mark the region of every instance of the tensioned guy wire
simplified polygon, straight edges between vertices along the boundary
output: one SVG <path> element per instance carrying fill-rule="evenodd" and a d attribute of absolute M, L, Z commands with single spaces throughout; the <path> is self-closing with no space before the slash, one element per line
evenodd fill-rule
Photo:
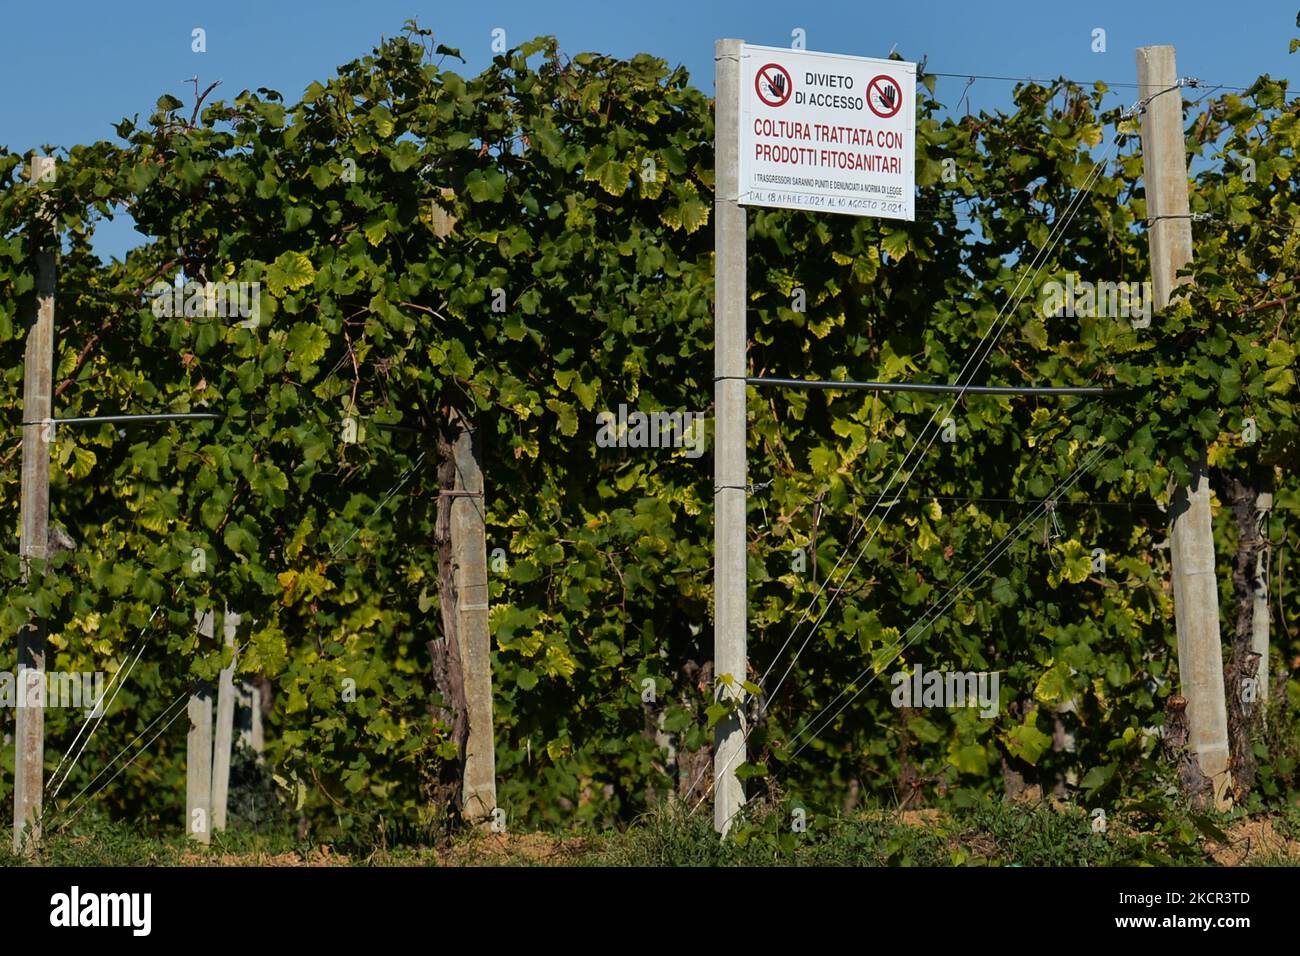
<path fill-rule="evenodd" d="M 76 754 L 59 784 L 52 794 L 52 799 L 57 797 L 63 786 L 65 785 L 77 763 L 94 733 L 98 728 L 103 719 L 107 714 L 121 689 L 125 685 L 125 681 L 142 655 L 144 647 L 144 637 L 147 630 L 148 626 L 153 620 L 164 605 L 160 604 L 154 610 L 144 628 L 141 632 L 138 642 L 139 651 L 137 652 L 133 661 L 118 684 L 113 696 L 106 705 L 102 700 L 99 703 L 99 714 L 94 726 Z M 126 747 L 110 760 L 107 764 L 91 781 L 81 792 L 84 793 L 88 789 L 107 772 L 129 747 L 153 726 L 162 715 L 154 720 L 148 727 L 129 742 Z M 184 586 L 184 580 L 173 591 L 168 599 L 174 599 L 177 594 Z M 201 625 L 200 622 L 196 621 L 195 626 L 196 632 Z M 69 805 L 73 804 L 80 795 L 73 797 Z M 181 697 L 186 697 L 192 692 L 192 688 Z M 123 669 L 120 668 L 116 677 L 123 674 Z M 170 707 L 164 709 L 164 715 Z M 77 745 L 75 739 L 73 746 Z M 56 769 L 55 775 L 56 777 L 58 772 Z M 110 779 L 105 785 L 113 779 L 116 777 Z M 77 737 L 80 738 L 80 732 Z"/>
<path fill-rule="evenodd" d="M 373 517 L 387 503 L 416 470 L 426 456 L 426 452 L 422 451 L 413 464 L 400 476 L 397 482 L 382 499 L 369 516 Z M 365 522 L 356 526 L 350 535 L 342 542 L 331 550 L 329 558 L 333 559 L 355 536 L 361 529 Z"/>
<path fill-rule="evenodd" d="M 96 796 L 119 776 L 155 741 L 170 728 L 185 710 L 180 708 L 163 727 L 129 760 L 101 785 L 87 795 L 78 807 L 77 801 L 107 773 L 127 751 L 178 704 L 187 699 L 200 682 L 196 681 L 154 719 L 144 730 L 139 733 L 101 769 L 99 773 L 77 794 L 72 798 L 63 812 L 68 813 L 76 805 L 76 810 L 59 824 L 57 829 L 61 829 L 75 819 Z M 361 526 L 376 515 L 417 469 L 426 455 L 423 451 L 411 466 L 404 472 L 371 512 L 345 541 L 331 551 L 330 558 L 334 557 L 355 535 Z M 234 649 L 236 658 L 251 642 L 251 638 Z M 64 782 L 68 779 L 65 773 Z"/>
<path fill-rule="evenodd" d="M 943 614 L 960 595 L 974 588 L 993 566 L 994 562 L 1028 530 L 1036 524 L 1041 508 L 1026 516 L 985 553 L 977 563 L 937 601 L 933 602 L 927 610 L 888 650 L 892 651 L 911 634 L 917 634 L 887 660 L 881 662 L 880 667 L 885 666 L 915 641 L 939 615 Z M 1094 466 L 1105 450 L 1104 445 L 1092 450 L 1054 490 L 1052 494 L 1059 495 L 1068 492 L 1084 474 Z M 844 690 L 814 715 L 794 737 L 785 745 L 787 749 L 816 723 L 819 717 L 836 704 L 848 691 Z M 874 676 L 818 728 L 818 734 L 858 697 L 874 680 Z M 855 684 L 877 667 L 874 662 L 849 684 Z M 796 757 L 814 738 L 809 738 L 789 759 Z M 708 796 L 708 790 L 691 812 L 697 810 Z M 1043 499 L 1043 505 L 1056 499 Z"/>
<path fill-rule="evenodd" d="M 53 789 L 52 798 L 56 798 L 70 776 L 86 747 L 102 722 L 143 653 L 148 628 L 164 605 L 174 600 L 184 588 L 186 582 L 182 579 L 163 603 L 156 606 L 140 632 L 135 645 L 127 654 L 126 658 L 106 687 L 92 714 L 87 716 L 68 750 L 64 755 L 51 778 L 51 786 L 57 780 L 61 768 L 76 748 L 76 754 L 72 758 L 63 777 Z M 114 689 L 111 698 L 105 703 L 102 696 L 107 695 L 109 688 Z M 89 732 L 78 748 L 78 743 L 89 726 Z M 95 722 L 91 726 L 92 716 Z"/>
<path fill-rule="evenodd" d="M 88 806 L 95 796 L 109 785 L 119 776 L 165 732 L 172 726 L 182 713 L 187 712 L 185 707 L 178 709 L 171 719 L 120 768 L 96 790 L 85 797 L 79 806 L 75 802 L 116 763 L 127 750 L 161 719 L 178 704 L 186 701 L 192 691 L 188 690 L 182 694 L 157 717 L 103 768 L 98 775 L 71 800 L 65 813 L 71 814 L 56 826 L 55 830 L 61 830 L 75 820 L 78 815 Z M 76 810 L 72 812 L 72 806 L 77 806 Z"/>
<path fill-rule="evenodd" d="M 68 750 L 64 754 L 51 777 L 52 799 L 57 797 L 104 717 L 115 701 L 130 674 L 142 656 L 144 645 L 143 633 L 132 650 L 128 652 L 126 660 L 115 673 L 109 685 L 113 690 L 112 695 L 106 703 L 102 697 L 109 692 L 106 687 L 91 713 L 87 715 Z M 71 754 L 71 760 L 67 765 L 67 771 L 59 782 L 59 773 Z M 161 608 L 160 604 L 153 612 L 146 627 Z M 88 727 L 89 731 L 82 742 L 82 735 L 86 733 Z"/>
<path fill-rule="evenodd" d="M 1056 499 L 1046 498 L 985 554 L 985 556 L 920 617 L 888 650 L 899 650 L 879 665 L 886 666 L 920 637 L 933 621 L 950 607 L 961 594 L 975 587 L 993 566 L 993 562 L 1029 530 L 1036 526 L 1038 519 Z M 1091 470 L 1105 451 L 1104 446 L 1095 449 L 1054 489 L 1054 493 L 1067 493 L 1084 474 Z M 805 729 L 792 738 L 787 746 L 791 745 L 817 722 L 818 717 L 835 704 L 848 691 L 844 691 L 823 708 L 805 725 Z M 819 728 L 818 734 L 859 696 L 875 680 L 874 676 Z M 850 683 L 855 684 L 877 667 L 874 663 Z M 811 738 L 790 756 L 795 757 L 811 742 Z M 916 635 L 907 640 L 914 631 Z"/>
<path fill-rule="evenodd" d="M 1029 528 L 1035 525 L 1038 517 L 1037 513 L 1027 516 L 990 548 L 984 554 L 970 570 L 937 601 L 933 603 L 921 619 L 904 634 L 900 641 L 926 620 L 946 611 L 956 597 L 973 588 L 992 566 L 994 561 Z M 1092 468 L 1105 446 L 1090 453 L 1082 464 L 1076 466 L 1069 476 L 1057 486 L 1056 492 L 1063 493 L 1073 486 L 1086 470 Z M 827 706 L 818 711 L 799 733 L 786 744 L 787 748 L 814 724 L 818 717 L 842 698 L 847 691 L 842 691 Z M 865 685 L 853 698 L 831 717 L 831 721 L 859 696 Z M 876 665 L 873 664 L 850 684 L 856 683 Z M 708 789 L 705 794 L 692 810 L 697 810 L 707 798 Z M 791 759 L 803 750 L 802 745 Z"/>

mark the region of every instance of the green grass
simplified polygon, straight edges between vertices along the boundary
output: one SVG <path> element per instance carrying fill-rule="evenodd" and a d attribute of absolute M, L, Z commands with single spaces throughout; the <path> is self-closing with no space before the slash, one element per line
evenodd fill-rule
<path fill-rule="evenodd" d="M 759 814 L 738 824 L 735 839 L 720 843 L 713 834 L 711 817 L 702 814 L 686 819 L 670 810 L 653 812 L 623 834 L 606 840 L 591 862 L 608 865 L 659 866 L 1099 866 L 1156 864 L 1203 865 L 1213 863 L 1202 842 L 1194 837 L 1178 842 L 1159 832 L 1093 834 L 1088 817 L 1080 810 L 1058 810 L 1046 805 L 1033 806 L 993 802 L 975 808 L 942 814 L 930 824 L 910 825 L 884 809 L 821 820 L 809 819 L 806 833 L 790 833 L 783 819 Z"/>
<path fill-rule="evenodd" d="M 84 867 L 107 866 L 146 867 L 185 865 L 185 855 L 195 853 L 197 848 L 178 833 L 175 837 L 165 838 L 144 834 L 124 823 L 83 816 L 74 828 L 46 834 L 37 863 L 46 866 L 73 866 Z M 296 842 L 289 833 L 263 834 L 234 830 L 215 835 L 209 853 L 241 855 L 298 853 L 306 858 L 311 849 Z M 7 839 L 0 848 L 0 866 L 21 865 L 28 861 L 14 853 Z"/>
<path fill-rule="evenodd" d="M 880 808 L 832 817 L 808 816 L 806 832 L 794 833 L 786 812 L 757 804 L 738 819 L 728 840 L 716 838 L 710 813 L 689 814 L 668 804 L 641 817 L 625 830 L 604 833 L 500 835 L 472 830 L 440 844 L 337 850 L 302 841 L 287 829 L 279 832 L 236 830 L 216 834 L 209 849 L 198 848 L 178 836 L 163 839 L 141 833 L 124 824 L 83 818 L 73 830 L 48 834 L 38 864 L 50 866 L 179 866 L 205 860 L 214 863 L 342 863 L 358 866 L 499 865 L 551 865 L 660 867 L 789 866 L 1019 866 L 1214 865 L 1206 837 L 1214 826 L 1227 827 L 1230 818 L 1199 819 L 1174 804 L 1151 807 L 1111 820 L 1106 833 L 1094 833 L 1084 809 L 990 802 L 970 808 L 954 808 L 906 823 L 896 814 Z M 1268 817 L 1277 832 L 1289 837 L 1300 830 L 1300 809 Z M 1251 865 L 1295 866 L 1298 855 L 1289 849 L 1258 854 Z M 6 848 L 0 848 L 0 866 L 25 863 Z"/>

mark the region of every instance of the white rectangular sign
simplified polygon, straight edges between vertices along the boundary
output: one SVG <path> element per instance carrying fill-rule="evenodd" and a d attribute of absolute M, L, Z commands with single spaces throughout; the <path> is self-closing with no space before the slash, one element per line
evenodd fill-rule
<path fill-rule="evenodd" d="M 764 206 L 914 220 L 915 63 L 778 48 L 744 45 L 740 75 L 740 204 Z"/>

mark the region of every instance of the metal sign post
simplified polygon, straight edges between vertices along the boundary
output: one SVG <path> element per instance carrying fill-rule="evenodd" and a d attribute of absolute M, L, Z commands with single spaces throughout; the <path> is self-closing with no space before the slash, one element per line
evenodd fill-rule
<path fill-rule="evenodd" d="M 746 413 L 746 205 L 821 211 L 912 220 L 914 211 L 915 64 L 750 45 L 735 39 L 722 39 L 715 44 L 715 436 L 714 649 L 715 698 L 734 705 L 714 726 L 714 824 L 723 835 L 746 799 L 738 771 L 746 760 L 743 683 L 747 680 Z"/>
<path fill-rule="evenodd" d="M 746 634 L 747 602 L 746 485 L 746 213 L 739 203 L 739 119 L 742 40 L 718 40 L 715 49 L 715 337 L 715 408 L 714 673 L 717 684 L 716 696 L 734 701 L 738 708 L 716 722 L 714 737 L 714 821 L 717 832 L 725 834 L 733 817 L 744 804 L 745 794 L 737 771 L 747 758 L 740 710 L 747 663 Z"/>

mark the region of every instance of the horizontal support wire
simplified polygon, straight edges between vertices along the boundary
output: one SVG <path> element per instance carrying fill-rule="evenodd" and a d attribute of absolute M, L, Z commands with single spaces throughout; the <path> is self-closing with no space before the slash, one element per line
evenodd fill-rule
<path fill-rule="evenodd" d="M 76 424 L 119 423 L 124 424 L 179 420 L 223 420 L 225 416 L 218 413 L 158 413 L 156 414 L 141 414 L 53 418 L 36 421 L 22 421 L 22 426 L 52 424 L 56 425 Z M 370 422 L 371 427 L 389 431 L 397 431 L 421 434 L 427 433 L 427 429 L 384 423 Z"/>
<path fill-rule="evenodd" d="M 53 418 L 43 420 L 22 422 L 22 426 L 52 424 L 57 425 L 72 424 L 120 423 L 179 420 L 220 420 L 223 416 L 213 413 L 162 413 L 156 414 L 123 415 Z"/>
<path fill-rule="evenodd" d="M 1116 82 L 1096 80 L 1077 80 L 1066 77 L 1044 77 L 996 75 L 929 71 L 918 72 L 917 81 L 929 76 L 973 80 L 977 79 L 1037 84 L 1044 87 L 1062 82 L 1082 87 L 1089 86 L 1099 82 L 1105 82 L 1107 87 L 1140 88 L 1140 84 L 1133 82 Z M 1180 79 L 1174 88 L 1200 88 L 1211 84 L 1194 77 L 1185 77 Z M 1213 84 L 1218 88 L 1242 91 L 1248 90 L 1250 86 L 1233 86 L 1226 84 Z"/>
<path fill-rule="evenodd" d="M 816 380 L 749 376 L 744 379 L 749 385 L 804 389 L 850 390 L 1012 395 L 1052 395 L 1103 396 L 1128 394 L 1130 390 L 1099 387 L 996 386 L 983 386 L 952 384 L 939 384 L 900 382 L 879 382 Z"/>

